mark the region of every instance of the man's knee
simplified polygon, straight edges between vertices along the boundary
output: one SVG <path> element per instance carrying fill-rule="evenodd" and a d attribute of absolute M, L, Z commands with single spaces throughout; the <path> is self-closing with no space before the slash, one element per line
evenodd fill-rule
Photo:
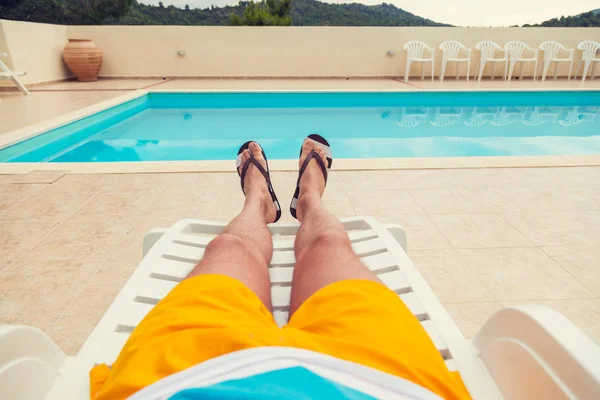
<path fill-rule="evenodd" d="M 351 249 L 351 244 L 349 239 L 346 233 L 341 231 L 337 229 L 326 229 L 316 234 L 310 243 L 309 247 L 313 249 L 338 250 L 341 248 L 346 248 Z"/>
<path fill-rule="evenodd" d="M 207 245 L 206 252 L 210 252 L 214 255 L 227 255 L 227 258 L 235 258 L 237 257 L 243 260 L 249 260 L 249 257 L 255 258 L 262 261 L 263 256 L 258 249 L 255 248 L 236 235 L 224 233 L 216 237 Z"/>
<path fill-rule="evenodd" d="M 242 239 L 237 236 L 230 234 L 221 234 L 214 238 L 207 246 L 207 251 L 248 251 L 248 246 Z"/>

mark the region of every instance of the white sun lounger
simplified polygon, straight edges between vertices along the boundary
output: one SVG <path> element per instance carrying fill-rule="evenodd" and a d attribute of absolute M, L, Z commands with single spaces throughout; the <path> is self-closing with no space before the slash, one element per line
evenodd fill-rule
<path fill-rule="evenodd" d="M 451 370 L 458 370 L 473 398 L 489 400 L 505 397 L 511 399 L 600 398 L 600 347 L 565 318 L 551 309 L 539 306 L 528 306 L 508 308 L 498 312 L 487 321 L 472 341 L 464 338 L 406 254 L 406 235 L 400 227 L 380 224 L 372 218 L 353 218 L 342 220 L 352 242 L 353 249 L 363 263 L 376 273 L 385 284 L 397 293 L 422 324 Z M 3 399 L 87 399 L 89 395 L 88 372 L 95 363 L 113 363 L 132 330 L 159 300 L 163 298 L 194 266 L 201 257 L 208 242 L 224 228 L 225 224 L 194 220 L 182 220 L 169 229 L 151 231 L 144 239 L 144 258 L 88 339 L 77 356 L 68 358 L 43 332 L 31 327 L 0 325 L 0 385 Z M 287 321 L 292 273 L 294 263 L 293 242 L 298 224 L 278 224 L 270 228 L 274 238 L 274 254 L 269 270 L 272 283 L 272 295 L 275 318 L 280 325 Z"/>
<path fill-rule="evenodd" d="M 25 72 L 15 71 L 11 71 L 0 59 L 0 80 L 8 80 L 8 79 L 12 80 L 15 84 L 22 92 L 26 94 L 31 94 L 28 90 L 20 81 L 17 77 L 22 76 L 27 74 Z M 7 53 L 0 53 L 0 57 L 7 56 Z"/>

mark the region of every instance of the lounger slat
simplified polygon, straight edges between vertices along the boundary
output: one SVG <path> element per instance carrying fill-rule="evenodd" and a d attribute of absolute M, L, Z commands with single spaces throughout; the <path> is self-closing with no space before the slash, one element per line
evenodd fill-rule
<path fill-rule="evenodd" d="M 452 359 L 448 359 L 450 360 L 445 360 L 446 367 L 447 367 L 449 371 L 453 372 L 458 370 L 458 368 L 455 361 Z"/>
<path fill-rule="evenodd" d="M 295 257 L 294 252 L 290 250 L 291 251 L 274 251 L 272 259 L 270 266 L 274 267 L 284 265 L 293 266 L 295 262 Z"/>
<path fill-rule="evenodd" d="M 113 330 L 115 332 L 124 332 L 126 333 L 132 331 L 128 328 L 132 327 L 135 328 L 139 323 L 154 306 L 155 305 L 150 304 L 131 301 L 126 307 L 124 307 L 116 325 Z"/>
<path fill-rule="evenodd" d="M 272 295 L 272 304 L 274 308 L 280 308 L 281 310 L 285 310 L 289 309 L 290 300 L 291 288 L 290 286 L 273 286 L 271 291 Z"/>
<path fill-rule="evenodd" d="M 367 230 L 363 231 L 355 231 L 348 234 L 350 241 L 354 243 L 376 238 L 378 234 L 373 230 Z M 294 239 L 278 239 L 274 237 L 274 241 L 273 245 L 275 250 L 294 250 Z"/>
<path fill-rule="evenodd" d="M 161 258 L 158 262 L 154 262 L 146 264 L 148 273 L 150 275 L 163 276 L 166 278 L 170 278 L 174 279 L 176 278 L 180 280 L 187 276 L 191 271 L 197 263 L 195 262 L 186 262 L 174 260 L 166 258 Z"/>
<path fill-rule="evenodd" d="M 204 253 L 204 248 L 196 247 L 174 243 L 170 243 L 163 255 L 163 257 L 168 258 L 175 260 L 190 262 L 195 262 L 199 261 L 202 257 Z"/>
<path fill-rule="evenodd" d="M 136 296 L 132 301 L 143 302 L 150 304 L 156 303 L 164 298 L 177 284 L 177 282 L 149 277 L 147 277 L 142 282 L 136 292 Z"/>
<path fill-rule="evenodd" d="M 98 355 L 96 359 L 96 363 L 105 363 L 109 365 L 113 364 L 124 346 L 130 335 L 129 333 L 125 333 L 111 332 L 107 336 L 106 346 L 98 352 Z"/>
<path fill-rule="evenodd" d="M 201 236 L 184 234 L 180 234 L 175 237 L 173 241 L 174 243 L 181 242 L 186 242 L 198 247 L 206 247 L 208 244 L 215 236 Z"/>
<path fill-rule="evenodd" d="M 380 239 L 376 237 L 372 239 L 351 244 L 355 254 L 359 257 L 364 257 L 373 254 L 375 254 L 386 251 L 385 243 Z"/>
<path fill-rule="evenodd" d="M 270 279 L 272 284 L 276 284 L 287 283 L 291 284 L 293 275 L 293 267 L 269 267 L 269 273 Z"/>
<path fill-rule="evenodd" d="M 361 262 L 371 270 L 375 272 L 383 270 L 387 270 L 392 268 L 397 270 L 397 263 L 393 256 L 390 252 L 385 252 L 361 258 Z"/>
<path fill-rule="evenodd" d="M 404 294 L 399 295 L 399 296 L 414 316 L 415 315 L 421 321 L 427 319 L 427 314 L 425 309 L 419 300 L 415 293 L 412 292 Z"/>
<path fill-rule="evenodd" d="M 428 335 L 432 341 L 434 345 L 440 352 L 445 359 L 448 358 L 449 353 L 448 348 L 446 344 L 443 340 L 439 332 L 431 320 L 423 321 L 422 320 L 421 324 L 425 329 Z"/>
<path fill-rule="evenodd" d="M 288 315 L 290 314 L 286 311 L 274 311 L 273 313 L 274 319 L 278 326 L 282 327 L 283 325 L 287 324 L 288 320 Z"/>
<path fill-rule="evenodd" d="M 398 294 L 406 293 L 411 291 L 410 285 L 403 275 L 399 270 L 393 270 L 395 271 L 385 272 L 377 275 L 380 280 L 389 288 L 394 291 Z"/>

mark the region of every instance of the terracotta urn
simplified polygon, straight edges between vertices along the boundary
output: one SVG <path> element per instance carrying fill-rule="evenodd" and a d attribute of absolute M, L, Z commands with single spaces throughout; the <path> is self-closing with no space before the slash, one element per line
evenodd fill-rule
<path fill-rule="evenodd" d="M 102 54 L 91 39 L 68 39 L 68 42 L 63 51 L 63 59 L 71 71 L 75 74 L 79 81 L 83 82 L 96 81 L 102 64 Z"/>

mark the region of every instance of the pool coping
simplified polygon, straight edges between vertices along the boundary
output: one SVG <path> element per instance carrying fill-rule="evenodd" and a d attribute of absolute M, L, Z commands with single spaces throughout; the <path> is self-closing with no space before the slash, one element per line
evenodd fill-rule
<path fill-rule="evenodd" d="M 353 90 L 345 89 L 301 90 L 274 90 L 254 89 L 250 90 L 214 89 L 194 89 L 186 90 L 158 88 L 154 89 L 139 89 L 57 117 L 0 135 L 0 150 L 24 140 L 37 136 L 64 125 L 151 93 L 284 93 L 388 92 L 496 92 L 517 91 L 521 92 L 538 91 L 598 91 L 598 88 L 556 88 L 552 89 L 526 88 L 460 89 L 429 89 L 417 88 L 399 91 L 392 89 L 367 89 Z M 445 157 L 336 159 L 334 170 L 370 170 L 415 169 L 470 168 L 546 167 L 600 166 L 600 154 L 594 155 L 548 156 L 502 156 L 480 157 Z M 207 161 L 146 161 L 124 162 L 72 163 L 0 163 L 0 174 L 25 174 L 35 170 L 57 170 L 75 173 L 134 173 L 209 172 L 230 172 L 235 168 L 232 160 Z M 298 167 L 297 160 L 271 160 L 269 164 L 272 171 L 296 171 Z"/>

